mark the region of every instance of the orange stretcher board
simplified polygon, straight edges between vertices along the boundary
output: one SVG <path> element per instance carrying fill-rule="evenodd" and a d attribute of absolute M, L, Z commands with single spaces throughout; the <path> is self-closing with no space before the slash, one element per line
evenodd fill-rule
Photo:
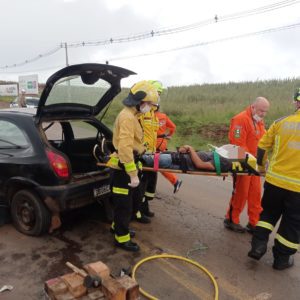
<path fill-rule="evenodd" d="M 254 174 L 246 172 L 223 172 L 218 175 L 216 172 L 212 171 L 187 171 L 183 172 L 182 170 L 174 169 L 169 169 L 159 168 L 155 170 L 154 169 L 153 167 L 148 167 L 144 166 L 143 165 L 142 170 L 156 172 L 166 172 L 175 173 L 186 174 L 195 175 L 214 176 L 220 176 L 222 177 L 231 176 L 234 174 L 239 175 L 250 176 L 254 175 L 255 176 L 259 176 Z M 98 162 L 97 165 L 97 166 L 108 167 L 110 167 L 105 164 L 107 163 L 102 163 Z M 264 176 L 264 174 L 260 174 L 260 176 Z"/>

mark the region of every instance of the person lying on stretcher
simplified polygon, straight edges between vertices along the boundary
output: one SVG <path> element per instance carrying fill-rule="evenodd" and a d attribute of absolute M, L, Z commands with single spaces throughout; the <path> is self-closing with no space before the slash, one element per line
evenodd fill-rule
<path fill-rule="evenodd" d="M 200 170 L 209 171 L 214 171 L 217 173 L 224 172 L 251 173 L 259 175 L 256 169 L 256 158 L 248 152 L 247 154 L 242 147 L 230 144 L 219 147 L 213 147 L 215 152 L 209 151 L 195 151 L 192 146 L 186 145 L 179 147 L 176 152 L 169 152 L 169 151 L 156 154 L 143 154 L 139 159 L 145 167 L 175 170 L 180 170 L 184 172 L 189 171 L 196 171 Z M 96 144 L 93 151 L 93 155 L 99 163 L 107 163 L 110 158 L 111 151 L 110 151 L 104 147 L 102 142 L 102 145 Z"/>
<path fill-rule="evenodd" d="M 159 153 L 159 156 L 155 158 L 155 154 L 143 154 L 140 159 L 143 165 L 149 167 L 155 167 L 155 164 L 158 168 L 165 169 L 173 169 L 185 171 L 195 171 L 199 170 L 225 172 L 234 171 L 241 172 L 245 172 L 257 174 L 256 169 L 256 159 L 250 154 L 245 153 L 244 149 L 238 146 L 232 145 L 226 145 L 219 148 L 215 148 L 215 153 L 211 151 L 195 151 L 193 147 L 189 145 L 185 145 L 178 148 L 177 152 L 167 152 Z M 158 161 L 154 161 L 158 159 Z"/>

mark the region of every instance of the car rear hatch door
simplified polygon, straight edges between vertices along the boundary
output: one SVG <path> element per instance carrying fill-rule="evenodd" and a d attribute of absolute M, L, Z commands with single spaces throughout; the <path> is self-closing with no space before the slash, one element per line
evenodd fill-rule
<path fill-rule="evenodd" d="M 136 73 L 129 70 L 111 65 L 101 64 L 79 64 L 66 67 L 53 74 L 47 81 L 41 96 L 36 114 L 38 123 L 42 119 L 52 118 L 84 117 L 89 117 L 98 115 L 101 111 L 121 90 L 120 83 L 121 79 Z"/>

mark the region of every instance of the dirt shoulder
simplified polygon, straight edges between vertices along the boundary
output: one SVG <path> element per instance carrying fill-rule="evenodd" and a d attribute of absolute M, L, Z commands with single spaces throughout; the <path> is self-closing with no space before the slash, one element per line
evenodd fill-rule
<path fill-rule="evenodd" d="M 0 101 L 0 109 L 7 108 L 9 108 L 9 102 Z"/>

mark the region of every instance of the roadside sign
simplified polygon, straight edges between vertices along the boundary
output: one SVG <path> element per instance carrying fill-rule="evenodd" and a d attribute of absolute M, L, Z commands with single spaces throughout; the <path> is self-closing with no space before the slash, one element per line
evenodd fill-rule
<path fill-rule="evenodd" d="M 0 85 L 0 96 L 17 96 L 18 94 L 18 88 L 17 84 L 2 84 L 4 85 Z"/>
<path fill-rule="evenodd" d="M 19 92 L 20 94 L 23 89 L 25 90 L 25 94 L 34 94 L 38 95 L 38 75 L 36 74 L 34 75 L 19 76 Z"/>

